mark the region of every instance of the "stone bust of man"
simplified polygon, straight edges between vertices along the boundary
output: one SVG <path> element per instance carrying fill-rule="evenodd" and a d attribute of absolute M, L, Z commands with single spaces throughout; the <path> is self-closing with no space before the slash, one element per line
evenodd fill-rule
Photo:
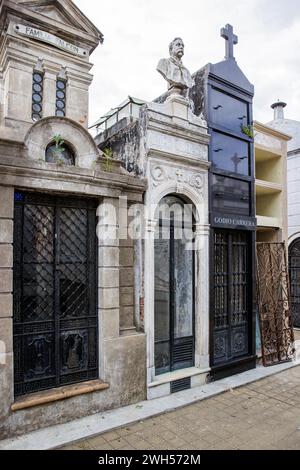
<path fill-rule="evenodd" d="M 178 94 L 184 96 L 186 99 L 188 95 L 188 90 L 194 85 L 194 81 L 188 69 L 184 67 L 182 62 L 182 58 L 184 54 L 184 44 L 182 38 L 176 38 L 169 44 L 169 49 L 170 57 L 167 59 L 161 59 L 157 67 L 157 71 L 163 76 L 168 83 L 169 94 Z"/>

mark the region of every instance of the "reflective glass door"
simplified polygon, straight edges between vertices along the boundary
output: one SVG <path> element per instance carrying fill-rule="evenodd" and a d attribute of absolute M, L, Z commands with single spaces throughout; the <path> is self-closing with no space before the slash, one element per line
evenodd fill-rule
<path fill-rule="evenodd" d="M 169 211 L 167 216 L 160 216 L 155 241 L 155 366 L 157 375 L 174 370 L 194 366 L 194 253 L 191 242 L 192 224 L 183 224 L 183 220 L 180 215 L 184 213 L 183 203 L 180 199 L 173 197 L 163 199 L 162 203 L 172 209 L 174 204 L 178 204 L 179 211 Z"/>

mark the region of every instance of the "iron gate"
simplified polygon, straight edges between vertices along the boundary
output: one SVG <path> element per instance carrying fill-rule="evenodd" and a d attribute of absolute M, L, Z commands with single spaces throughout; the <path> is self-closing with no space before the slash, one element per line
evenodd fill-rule
<path fill-rule="evenodd" d="M 74 198 L 64 198 L 20 192 L 15 192 L 14 235 L 14 354 L 15 396 L 98 378 L 96 289 L 97 283 L 96 264 L 96 207 L 94 201 Z"/>
<path fill-rule="evenodd" d="M 214 230 L 214 273 L 213 284 L 211 287 L 213 294 L 213 303 L 214 311 L 212 329 L 213 327 L 213 365 L 223 364 L 238 358 L 248 355 L 250 350 L 250 341 L 249 328 L 251 325 L 249 294 L 250 294 L 250 269 L 251 265 L 250 250 L 249 233 L 241 231 Z"/>
<path fill-rule="evenodd" d="M 266 366 L 282 362 L 291 361 L 294 350 L 294 338 L 290 307 L 290 296 L 285 244 L 283 243 L 257 243 L 257 282 L 258 302 L 260 325 L 263 363 Z"/>
<path fill-rule="evenodd" d="M 291 296 L 291 307 L 293 322 L 294 326 L 300 328 L 300 238 L 298 238 L 290 245 L 289 250 L 289 272 L 290 276 Z"/>

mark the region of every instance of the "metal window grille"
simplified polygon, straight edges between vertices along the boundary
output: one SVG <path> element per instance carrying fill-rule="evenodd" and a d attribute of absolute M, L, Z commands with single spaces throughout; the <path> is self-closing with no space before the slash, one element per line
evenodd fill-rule
<path fill-rule="evenodd" d="M 70 384 L 98 378 L 97 330 L 96 263 L 96 210 L 94 202 L 89 200 L 62 198 L 19 192 L 15 193 L 14 264 L 14 349 L 15 396 L 17 396 Z"/>

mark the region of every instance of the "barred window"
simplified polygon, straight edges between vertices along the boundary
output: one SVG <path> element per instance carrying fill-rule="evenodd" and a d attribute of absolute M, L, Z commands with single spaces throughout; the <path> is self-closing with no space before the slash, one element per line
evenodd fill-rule
<path fill-rule="evenodd" d="M 32 98 L 32 119 L 33 121 L 37 121 L 42 118 L 42 112 L 43 90 L 43 79 L 44 77 L 42 73 L 34 71 L 33 76 Z"/>
<path fill-rule="evenodd" d="M 60 117 L 64 117 L 66 114 L 66 81 L 59 78 L 58 77 L 56 84 L 56 116 Z"/>

